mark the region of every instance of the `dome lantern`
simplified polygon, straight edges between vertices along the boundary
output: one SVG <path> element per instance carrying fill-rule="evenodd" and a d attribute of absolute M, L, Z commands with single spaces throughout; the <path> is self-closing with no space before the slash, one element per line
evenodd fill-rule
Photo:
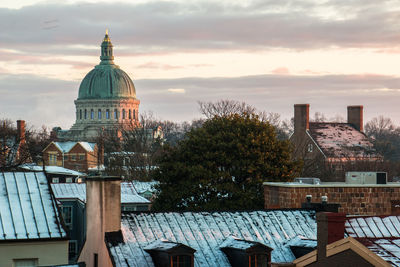
<path fill-rule="evenodd" d="M 100 64 L 104 65 L 105 64 L 114 64 L 113 59 L 114 61 L 113 50 L 113 46 L 111 42 L 111 40 L 108 34 L 108 29 L 106 29 L 106 33 L 102 43 L 101 46 L 101 54 L 100 58 L 101 60 Z"/>

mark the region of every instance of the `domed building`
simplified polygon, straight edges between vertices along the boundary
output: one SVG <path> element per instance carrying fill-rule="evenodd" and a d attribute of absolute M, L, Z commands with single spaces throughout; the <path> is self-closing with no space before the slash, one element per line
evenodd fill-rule
<path fill-rule="evenodd" d="M 101 130 L 117 130 L 123 127 L 134 125 L 138 125 L 138 111 L 140 102 L 136 97 L 136 91 L 133 82 L 126 72 L 119 68 L 119 66 L 114 64 L 113 47 L 107 31 L 101 46 L 100 64 L 96 66 L 85 76 L 80 85 L 78 97 L 75 101 L 76 111 L 76 121 L 69 131 L 64 131 L 59 129 L 57 132 L 57 138 L 61 140 L 82 141 L 93 141 L 98 135 Z"/>

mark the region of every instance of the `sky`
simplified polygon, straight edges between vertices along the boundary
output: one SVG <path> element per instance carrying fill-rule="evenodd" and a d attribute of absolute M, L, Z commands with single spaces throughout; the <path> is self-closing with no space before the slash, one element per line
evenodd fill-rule
<path fill-rule="evenodd" d="M 1 0 L 0 6 L 0 118 L 25 119 L 29 125 L 68 128 L 76 121 L 74 101 L 78 95 L 79 84 L 84 77 L 99 61 L 101 41 L 107 28 L 114 47 L 115 63 L 128 73 L 135 85 L 137 98 L 141 101 L 139 112 L 151 111 L 158 118 L 177 122 L 199 118 L 198 101 L 217 101 L 223 99 L 243 101 L 263 111 L 278 113 L 285 119 L 293 117 L 293 104 L 310 103 L 310 113 L 320 112 L 329 117 L 346 117 L 346 105 L 364 105 L 364 122 L 383 114 L 400 126 L 400 6 L 397 1 L 355 0 L 264 0 L 244 1 L 225 0 L 211 1 L 204 0 L 150 1 L 69 1 Z"/>

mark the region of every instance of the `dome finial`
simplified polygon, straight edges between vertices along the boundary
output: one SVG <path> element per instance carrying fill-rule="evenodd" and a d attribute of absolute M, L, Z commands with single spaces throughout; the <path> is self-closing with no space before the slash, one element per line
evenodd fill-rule
<path fill-rule="evenodd" d="M 106 28 L 105 34 L 108 35 L 108 28 Z"/>

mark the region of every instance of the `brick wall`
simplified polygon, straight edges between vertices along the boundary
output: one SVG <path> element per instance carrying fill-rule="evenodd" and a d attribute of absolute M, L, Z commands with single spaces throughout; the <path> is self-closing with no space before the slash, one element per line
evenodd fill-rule
<path fill-rule="evenodd" d="M 328 196 L 328 202 L 340 204 L 339 212 L 343 212 L 347 214 L 362 215 L 387 215 L 391 214 L 392 206 L 392 202 L 400 200 L 400 185 L 369 185 L 352 186 L 344 185 L 331 186 L 317 185 L 313 186 L 301 185 L 298 186 L 294 185 L 289 186 L 282 184 L 271 185 L 271 183 L 264 183 L 264 205 L 266 209 L 301 208 L 301 203 L 305 202 L 306 195 L 312 195 L 312 202 L 321 202 L 321 196 Z"/>

